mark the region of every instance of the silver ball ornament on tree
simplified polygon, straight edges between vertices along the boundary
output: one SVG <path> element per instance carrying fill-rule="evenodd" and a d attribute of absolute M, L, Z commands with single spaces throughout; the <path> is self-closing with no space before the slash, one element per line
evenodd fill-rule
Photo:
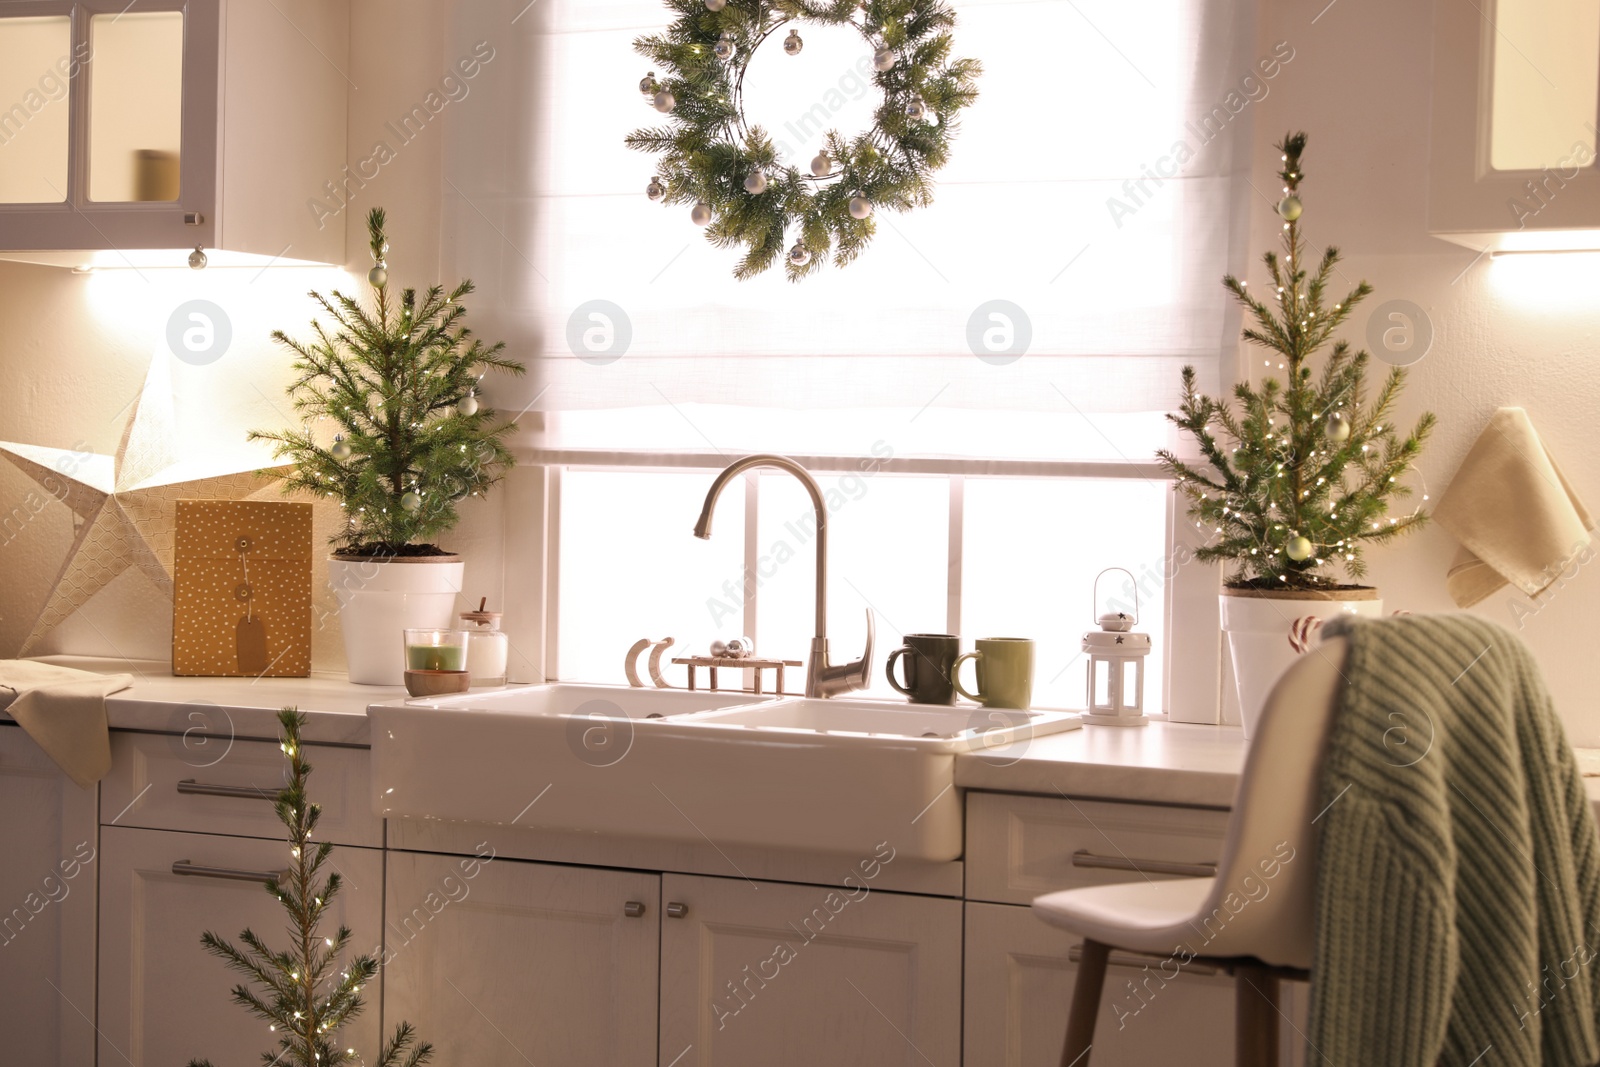
<path fill-rule="evenodd" d="M 873 57 L 873 65 L 874 69 L 881 72 L 890 70 L 895 66 L 896 56 L 892 49 L 884 46 L 876 50 Z"/>
<path fill-rule="evenodd" d="M 713 47 L 713 52 L 719 60 L 725 61 L 732 58 L 736 49 L 731 33 L 725 32 Z"/>
<path fill-rule="evenodd" d="M 913 121 L 921 121 L 926 118 L 927 112 L 927 107 L 925 102 L 920 96 L 912 98 L 906 106 L 906 116 Z"/>
<path fill-rule="evenodd" d="M 1341 443 L 1349 439 L 1351 432 L 1350 418 L 1341 411 L 1335 411 L 1328 414 L 1325 423 L 1326 436 L 1332 441 Z"/>
<path fill-rule="evenodd" d="M 1310 540 L 1301 534 L 1293 538 L 1288 542 L 1285 551 L 1290 559 L 1298 562 L 1302 562 L 1310 558 L 1314 551 L 1314 546 Z"/>
<path fill-rule="evenodd" d="M 714 12 L 722 10 L 726 5 L 726 0 L 704 0 L 705 7 L 709 10 Z"/>
<path fill-rule="evenodd" d="M 670 113 L 676 108 L 676 98 L 670 90 L 662 89 L 656 93 L 652 99 L 652 105 L 659 113 Z"/>
<path fill-rule="evenodd" d="M 789 262 L 797 266 L 805 266 L 811 260 L 811 254 L 802 239 L 797 241 L 788 253 Z"/>
<path fill-rule="evenodd" d="M 757 169 L 750 172 L 743 181 L 743 187 L 748 194 L 759 195 L 765 192 L 768 186 L 768 180 L 766 174 L 762 171 Z"/>
<path fill-rule="evenodd" d="M 848 213 L 857 220 L 864 220 L 873 214 L 873 206 L 870 200 L 863 196 L 856 196 L 851 198 L 848 204 Z"/>
<path fill-rule="evenodd" d="M 478 411 L 480 406 L 474 392 L 470 392 L 458 403 L 457 408 L 460 415 L 467 417 L 475 415 Z"/>
<path fill-rule="evenodd" d="M 788 34 L 783 43 L 783 48 L 786 54 L 793 56 L 800 54 L 804 47 L 804 43 L 797 29 L 791 29 Z"/>
<path fill-rule="evenodd" d="M 1277 206 L 1277 211 L 1280 216 L 1287 221 L 1292 222 L 1300 218 L 1303 212 L 1303 206 L 1298 197 L 1290 195 L 1282 199 Z"/>
<path fill-rule="evenodd" d="M 349 459 L 352 453 L 351 447 L 345 440 L 342 435 L 336 435 L 333 443 L 330 449 L 330 453 L 334 459 L 342 462 Z"/>
<path fill-rule="evenodd" d="M 810 164 L 812 176 L 823 177 L 832 171 L 834 163 L 828 152 L 824 150 L 814 157 Z"/>
<path fill-rule="evenodd" d="M 422 498 L 416 491 L 409 491 L 402 495 L 400 502 L 402 508 L 409 513 L 416 513 L 422 508 Z"/>
<path fill-rule="evenodd" d="M 386 268 L 381 262 L 370 269 L 367 276 L 367 279 L 371 285 L 377 288 L 382 288 L 386 286 L 387 282 L 387 273 Z"/>
<path fill-rule="evenodd" d="M 691 220 L 695 225 L 703 227 L 708 225 L 712 220 L 713 215 L 711 207 L 703 201 L 696 204 L 691 211 Z"/>
<path fill-rule="evenodd" d="M 658 178 L 653 177 L 647 186 L 646 191 L 647 198 L 653 201 L 660 201 L 664 196 L 666 192 L 666 188 Z"/>
<path fill-rule="evenodd" d="M 639 90 L 642 95 L 650 96 L 659 91 L 660 86 L 655 77 L 655 73 L 651 70 L 639 83 Z"/>

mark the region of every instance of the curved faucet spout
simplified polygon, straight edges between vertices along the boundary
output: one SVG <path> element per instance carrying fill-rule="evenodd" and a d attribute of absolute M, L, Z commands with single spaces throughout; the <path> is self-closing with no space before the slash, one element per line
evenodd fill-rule
<path fill-rule="evenodd" d="M 723 490 L 732 479 L 749 470 L 763 467 L 786 471 L 798 479 L 809 494 L 815 512 L 816 564 L 815 628 L 806 685 L 806 696 L 823 698 L 854 689 L 865 688 L 870 679 L 874 631 L 872 613 L 868 608 L 868 635 L 866 651 L 862 659 L 853 663 L 836 666 L 830 664 L 826 633 L 827 603 L 827 511 L 822 492 L 815 478 L 795 460 L 775 454 L 756 454 L 734 461 L 717 476 L 708 492 L 694 530 L 695 537 L 710 539 L 713 512 Z"/>

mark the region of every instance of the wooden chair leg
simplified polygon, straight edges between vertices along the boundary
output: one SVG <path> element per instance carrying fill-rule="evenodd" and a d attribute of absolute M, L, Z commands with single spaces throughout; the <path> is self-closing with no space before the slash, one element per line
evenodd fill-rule
<path fill-rule="evenodd" d="M 1238 964 L 1235 969 L 1236 989 L 1236 1067 L 1276 1067 L 1278 1060 L 1280 1008 L 1279 977 L 1268 968 L 1258 964 Z"/>
<path fill-rule="evenodd" d="M 1081 960 L 1079 964 L 1060 1067 L 1088 1067 L 1110 950 L 1107 945 L 1086 939 L 1083 943 Z"/>

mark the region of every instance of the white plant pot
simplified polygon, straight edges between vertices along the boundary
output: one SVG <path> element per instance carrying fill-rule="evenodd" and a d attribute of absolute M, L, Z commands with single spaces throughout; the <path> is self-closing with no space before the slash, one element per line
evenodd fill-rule
<path fill-rule="evenodd" d="M 1308 617 L 1325 620 L 1341 615 L 1377 616 L 1382 614 L 1382 602 L 1376 589 L 1360 588 L 1326 591 L 1272 591 L 1225 588 L 1220 598 L 1222 627 L 1228 639 L 1245 737 L 1250 738 L 1267 697 L 1276 681 L 1300 655 L 1290 641 L 1290 626 L 1298 619 Z"/>
<path fill-rule="evenodd" d="M 391 560 L 329 558 L 329 583 L 340 605 L 340 619 L 346 650 L 349 681 L 356 684 L 399 686 L 404 682 L 404 629 L 456 628 L 457 595 L 462 591 L 465 564 L 455 556 L 432 557 L 402 557 Z"/>

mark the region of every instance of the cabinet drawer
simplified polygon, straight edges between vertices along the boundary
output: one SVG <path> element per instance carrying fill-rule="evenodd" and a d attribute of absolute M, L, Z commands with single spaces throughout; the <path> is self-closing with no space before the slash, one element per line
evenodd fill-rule
<path fill-rule="evenodd" d="M 100 815 L 102 824 L 280 839 L 286 833 L 274 810 L 272 799 L 283 786 L 288 763 L 277 742 L 236 740 L 208 750 L 187 743 L 183 736 L 112 732 L 112 772 L 102 781 Z M 309 783 L 310 797 L 323 807 L 316 837 L 342 845 L 382 847 L 383 823 L 371 810 L 368 789 L 368 750 L 307 745 L 313 770 Z"/>
<path fill-rule="evenodd" d="M 1062 889 L 1154 878 L 1207 875 L 1219 856 L 1230 813 L 1224 811 L 1117 802 L 973 792 L 967 797 L 967 899 L 1028 905 L 1038 895 Z"/>

